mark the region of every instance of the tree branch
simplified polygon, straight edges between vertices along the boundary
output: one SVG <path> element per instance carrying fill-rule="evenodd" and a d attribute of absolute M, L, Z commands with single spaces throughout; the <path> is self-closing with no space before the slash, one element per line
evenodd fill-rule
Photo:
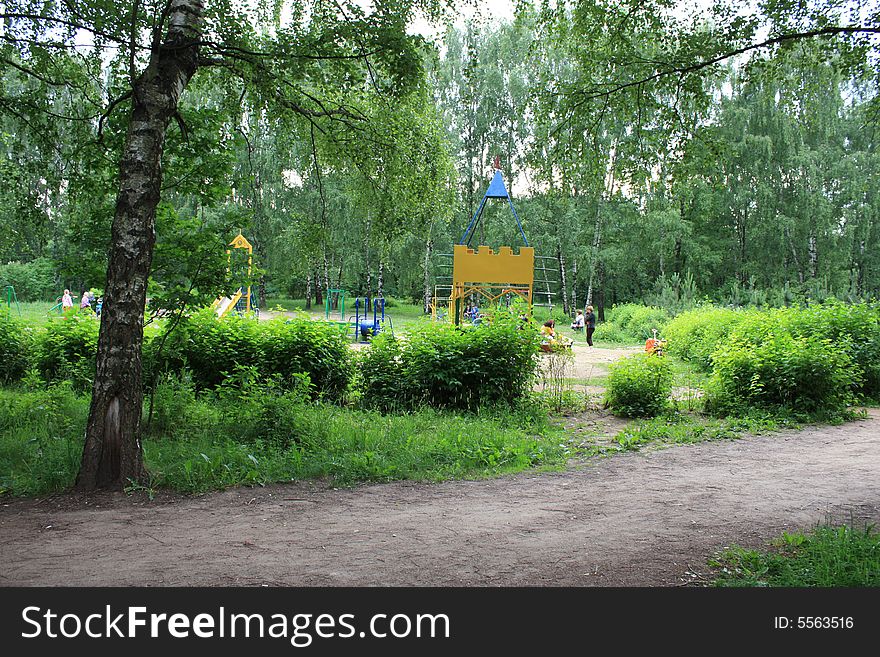
<path fill-rule="evenodd" d="M 97 132 L 97 139 L 99 142 L 103 141 L 103 128 L 105 121 L 109 118 L 113 111 L 119 104 L 132 97 L 133 91 L 129 90 L 110 102 L 110 103 L 100 117 Z"/>
<path fill-rule="evenodd" d="M 786 42 L 813 38 L 840 35 L 866 34 L 873 35 L 880 34 L 880 27 L 853 27 L 830 27 L 804 32 L 784 34 L 755 44 L 751 44 L 719 55 L 712 58 L 684 66 L 674 66 L 667 64 L 661 64 L 667 67 L 649 76 L 615 85 L 602 91 L 580 93 L 581 98 L 575 107 L 594 99 L 608 96 L 633 87 L 639 87 L 669 75 L 685 75 L 696 72 L 741 54 Z"/>

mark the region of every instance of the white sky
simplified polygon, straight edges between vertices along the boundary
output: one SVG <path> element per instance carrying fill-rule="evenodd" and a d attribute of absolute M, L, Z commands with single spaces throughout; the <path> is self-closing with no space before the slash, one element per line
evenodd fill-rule
<path fill-rule="evenodd" d="M 513 0 L 481 0 L 477 3 L 465 5 L 457 9 L 457 18 L 455 22 L 457 26 L 462 27 L 466 20 L 476 17 L 486 20 L 490 18 L 512 21 L 514 4 Z M 410 27 L 411 33 L 420 33 L 427 37 L 432 38 L 442 36 L 444 30 L 442 26 L 433 25 L 423 20 L 417 20 Z"/>

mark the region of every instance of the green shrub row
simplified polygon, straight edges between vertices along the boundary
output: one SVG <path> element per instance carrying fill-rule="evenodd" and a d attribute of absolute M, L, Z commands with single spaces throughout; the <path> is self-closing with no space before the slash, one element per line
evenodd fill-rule
<path fill-rule="evenodd" d="M 598 341 L 616 343 L 626 343 L 643 342 L 652 336 L 652 329 L 662 330 L 670 319 L 670 315 L 665 309 L 654 306 L 646 306 L 638 304 L 624 304 L 614 306 L 606 315 L 605 322 L 598 324 L 593 338 Z"/>
<path fill-rule="evenodd" d="M 854 391 L 875 398 L 880 397 L 880 318 L 880 308 L 870 304 L 848 304 L 831 299 L 825 303 L 804 308 L 785 308 L 762 313 L 749 314 L 731 333 L 731 339 L 747 345 L 759 345 L 780 334 L 786 334 L 813 344 L 829 341 L 832 346 L 844 350 L 859 371 Z"/>
<path fill-rule="evenodd" d="M 467 329 L 444 324 L 425 324 L 415 327 L 406 338 L 395 338 L 388 333 L 376 337 L 370 350 L 364 350 L 356 361 L 345 334 L 335 325 L 307 319 L 261 321 L 237 317 L 217 320 L 209 309 L 184 319 L 168 336 L 157 333 L 145 337 L 142 365 L 146 384 L 153 388 L 155 375 L 186 372 L 195 390 L 217 390 L 226 385 L 257 388 L 267 382 L 285 391 L 306 387 L 311 398 L 337 402 L 344 400 L 354 386 L 364 406 L 375 410 L 410 409 L 425 405 L 443 408 L 474 409 L 487 404 L 512 403 L 528 392 L 536 372 L 538 337 L 533 327 L 525 327 L 513 317 L 500 317 L 495 321 Z M 44 382 L 70 381 L 78 391 L 89 390 L 93 378 L 99 326 L 94 317 L 73 313 L 51 320 L 44 329 L 34 330 L 9 319 L 0 323 L 0 379 L 5 382 L 20 381 L 33 366 Z"/>
<path fill-rule="evenodd" d="M 663 337 L 668 341 L 667 353 L 690 362 L 703 371 L 712 371 L 712 355 L 718 345 L 727 339 L 732 331 L 748 316 L 754 311 L 735 310 L 710 306 L 685 312 L 677 316 L 666 325 L 663 331 Z"/>
<path fill-rule="evenodd" d="M 353 363 L 346 339 L 334 326 L 305 319 L 264 322 L 236 317 L 217 320 L 210 311 L 189 317 L 164 340 L 159 332 L 144 337 L 143 370 L 146 384 L 150 384 L 156 372 L 188 370 L 198 388 L 215 388 L 241 367 L 255 367 L 263 378 L 277 377 L 278 383 L 286 388 L 299 386 L 302 374 L 308 375 L 312 396 L 338 401 L 347 393 L 353 371 Z M 94 375 L 99 325 L 93 316 L 72 312 L 50 320 L 43 329 L 33 329 L 12 319 L 0 318 L 0 381 L 10 383 L 20 380 L 32 366 L 46 383 L 69 380 L 77 390 L 89 390 Z"/>
<path fill-rule="evenodd" d="M 854 362 L 845 344 L 836 344 L 829 340 L 818 340 L 778 333 L 768 335 L 761 343 L 749 344 L 736 337 L 718 347 L 713 356 L 713 372 L 706 386 L 705 402 L 706 410 L 717 415 L 740 414 L 752 408 L 777 408 L 790 410 L 797 415 L 840 417 L 855 400 L 854 392 L 861 384 L 861 370 Z"/>
<path fill-rule="evenodd" d="M 605 398 L 606 405 L 616 414 L 626 417 L 653 417 L 660 414 L 669 407 L 672 389 L 673 373 L 669 359 L 663 356 L 644 354 L 636 354 L 613 363 L 610 367 Z"/>
<path fill-rule="evenodd" d="M 371 347 L 359 356 L 357 386 L 364 407 L 382 410 L 406 410 L 428 405 L 439 408 L 473 409 L 488 404 L 513 403 L 528 391 L 535 377 L 538 365 L 537 354 L 540 340 L 534 327 L 521 325 L 514 317 L 498 316 L 491 322 L 468 328 L 457 327 L 450 324 L 424 324 L 414 327 L 405 338 L 382 333 L 374 339 Z"/>
<path fill-rule="evenodd" d="M 14 287 L 17 300 L 22 301 L 51 301 L 61 296 L 61 287 L 56 280 L 56 264 L 48 258 L 38 258 L 27 263 L 11 262 L 0 266 L 0 286 L 10 285 Z"/>
<path fill-rule="evenodd" d="M 7 384 L 21 380 L 30 368 L 36 368 L 41 378 L 47 382 L 69 380 L 80 390 L 89 387 L 94 373 L 98 331 L 98 324 L 93 317 L 70 312 L 49 322 L 44 329 L 36 329 L 13 318 L 0 317 L 0 382 Z"/>
<path fill-rule="evenodd" d="M 668 323 L 663 333 L 668 342 L 666 351 L 711 373 L 705 387 L 704 404 L 707 411 L 716 415 L 743 415 L 755 409 L 793 415 L 800 418 L 839 418 L 862 396 L 880 399 L 880 309 L 870 304 L 846 304 L 833 300 L 818 305 L 777 309 L 761 312 L 706 307 L 683 313 Z M 637 356 L 620 361 L 611 368 L 605 400 L 615 413 L 630 416 L 653 416 L 662 412 L 671 392 L 671 372 L 662 360 Z"/>
<path fill-rule="evenodd" d="M 345 335 L 334 325 L 302 318 L 288 320 L 278 319 L 267 322 L 234 316 L 217 321 L 212 311 L 206 310 L 187 318 L 166 340 L 161 354 L 157 353 L 161 339 L 153 339 L 145 350 L 150 360 L 159 363 L 158 369 L 176 372 L 189 369 L 197 388 L 213 388 L 219 385 L 240 367 L 254 367 L 263 378 L 275 377 L 284 388 L 300 385 L 300 374 L 308 374 L 312 396 L 339 402 L 347 392 L 353 372 L 353 360 Z"/>
<path fill-rule="evenodd" d="M 0 316 L 0 383 L 7 384 L 17 381 L 23 377 L 30 363 L 29 357 L 32 351 L 33 341 L 33 331 L 28 327 L 4 314 Z"/>

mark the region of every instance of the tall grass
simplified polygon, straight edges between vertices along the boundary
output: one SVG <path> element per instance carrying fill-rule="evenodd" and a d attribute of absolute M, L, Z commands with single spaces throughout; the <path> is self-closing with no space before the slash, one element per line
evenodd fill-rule
<path fill-rule="evenodd" d="M 0 493 L 11 493 L 17 495 L 34 495 L 63 490 L 72 486 L 80 462 L 84 432 L 88 413 L 88 398 L 75 394 L 69 381 L 44 390 L 32 391 L 21 389 L 0 389 Z"/>
<path fill-rule="evenodd" d="M 542 409 L 484 409 L 477 413 L 460 415 L 429 410 L 402 415 L 387 415 L 320 404 L 307 404 L 297 392 L 283 391 L 235 395 L 222 393 L 193 395 L 185 382 L 172 390 L 159 390 L 155 421 L 143 441 L 151 485 L 192 494 L 242 484 L 249 485 L 327 476 L 342 485 L 363 481 L 386 481 L 402 479 L 439 480 L 450 478 L 490 476 L 536 466 L 562 464 L 568 453 L 560 430 L 550 426 Z M 37 495 L 66 490 L 73 484 L 79 465 L 90 398 L 75 393 L 68 383 L 45 390 L 0 389 L 0 494 Z"/>
<path fill-rule="evenodd" d="M 738 587 L 870 587 L 880 586 L 880 536 L 870 524 L 863 527 L 821 525 L 808 534 L 799 533 L 787 534 L 775 542 L 776 551 L 763 552 L 733 547 L 709 563 L 718 570 L 715 586 Z"/>

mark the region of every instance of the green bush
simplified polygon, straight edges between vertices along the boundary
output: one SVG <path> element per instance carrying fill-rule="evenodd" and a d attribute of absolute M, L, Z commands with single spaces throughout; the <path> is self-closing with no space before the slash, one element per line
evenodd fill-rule
<path fill-rule="evenodd" d="M 426 405 L 438 408 L 474 409 L 493 403 L 512 404 L 527 392 L 536 373 L 539 338 L 533 327 L 522 328 L 516 319 L 502 315 L 475 327 L 464 328 L 446 324 L 424 324 L 413 328 L 407 337 L 377 335 L 370 350 L 360 356 L 358 363 L 358 388 L 363 406 L 382 410 L 411 409 Z"/>
<path fill-rule="evenodd" d="M 55 264 L 49 258 L 38 258 L 27 263 L 11 262 L 0 266 L 0 286 L 13 285 L 18 301 L 51 301 L 60 296 L 60 288 L 55 279 Z"/>
<path fill-rule="evenodd" d="M 160 368 L 164 365 L 172 371 L 189 370 L 197 388 L 214 388 L 223 381 L 227 373 L 234 371 L 237 366 L 260 364 L 263 357 L 258 320 L 231 315 L 218 320 L 212 309 L 206 309 L 184 320 L 166 340 Z M 153 341 L 158 345 L 159 337 Z"/>
<path fill-rule="evenodd" d="M 705 403 L 707 411 L 721 415 L 743 412 L 751 408 L 790 410 L 797 415 L 834 417 L 841 415 L 854 400 L 853 390 L 860 384 L 860 370 L 851 358 L 847 345 L 834 344 L 829 340 L 816 340 L 781 332 L 766 335 L 760 344 L 750 344 L 734 338 L 719 346 L 713 356 L 714 369 L 706 387 Z"/>
<path fill-rule="evenodd" d="M 2 314 L 0 318 L 0 383 L 6 384 L 17 381 L 22 377 L 30 365 L 29 357 L 32 351 L 31 346 L 31 330 L 19 322 Z"/>
<path fill-rule="evenodd" d="M 297 374 L 306 373 L 316 394 L 332 401 L 341 400 L 347 392 L 353 372 L 353 358 L 345 334 L 333 325 L 304 318 L 299 318 L 287 321 L 279 320 L 261 323 L 259 332 L 263 356 L 262 365 L 266 372 L 280 375 L 285 382 L 295 383 Z"/>
<path fill-rule="evenodd" d="M 351 354 L 344 335 L 334 325 L 305 319 L 261 321 L 233 316 L 218 320 L 210 309 L 190 317 L 168 337 L 159 368 L 175 371 L 190 369 L 196 388 L 216 388 L 239 367 L 257 367 L 263 377 L 279 376 L 282 386 L 298 386 L 300 374 L 308 374 L 314 396 L 338 401 L 346 394 L 353 369 Z"/>
<path fill-rule="evenodd" d="M 65 379 L 70 380 L 76 389 L 84 390 L 89 388 L 94 377 L 99 325 L 94 316 L 90 314 L 81 314 L 71 311 L 60 317 L 49 321 L 44 332 L 37 338 L 36 359 L 36 366 L 45 380 L 50 382 Z"/>
<path fill-rule="evenodd" d="M 597 325 L 594 339 L 598 341 L 621 343 L 640 342 L 652 337 L 652 329 L 662 330 L 670 318 L 669 313 L 662 308 L 635 304 L 623 304 L 614 306 L 606 315 L 606 321 Z"/>
<path fill-rule="evenodd" d="M 796 307 L 774 310 L 764 313 L 748 313 L 731 333 L 731 338 L 746 344 L 759 345 L 774 335 L 783 333 L 796 337 L 815 341 L 828 340 L 846 351 L 859 371 L 858 383 L 854 391 L 876 398 L 880 396 L 880 308 L 867 304 L 847 304 L 834 300 L 830 300 L 825 303 L 804 308 Z"/>
<path fill-rule="evenodd" d="M 229 440 L 241 442 L 266 441 L 284 447 L 298 440 L 297 421 L 309 396 L 311 386 L 308 375 L 297 374 L 283 386 L 281 376 L 277 374 L 266 376 L 255 366 L 239 366 L 213 390 L 205 390 L 198 396 L 190 373 L 185 370 L 180 375 L 168 374 L 161 376 L 156 386 L 153 415 L 149 430 L 150 435 L 158 435 L 185 440 L 194 433 L 214 433 Z"/>
<path fill-rule="evenodd" d="M 672 366 L 666 357 L 646 354 L 637 354 L 612 363 L 607 381 L 605 403 L 614 413 L 627 417 L 654 417 L 669 408 L 673 379 Z"/>
<path fill-rule="evenodd" d="M 631 336 L 624 334 L 618 325 L 606 322 L 604 323 L 598 323 L 593 335 L 593 341 L 598 342 L 617 344 L 631 344 L 638 341 Z"/>
<path fill-rule="evenodd" d="M 668 353 L 686 361 L 691 362 L 704 371 L 709 371 L 712 365 L 711 357 L 718 344 L 725 340 L 747 315 L 746 311 L 742 311 L 712 307 L 706 307 L 679 314 L 664 327 L 663 336 L 668 342 L 667 349 Z"/>

